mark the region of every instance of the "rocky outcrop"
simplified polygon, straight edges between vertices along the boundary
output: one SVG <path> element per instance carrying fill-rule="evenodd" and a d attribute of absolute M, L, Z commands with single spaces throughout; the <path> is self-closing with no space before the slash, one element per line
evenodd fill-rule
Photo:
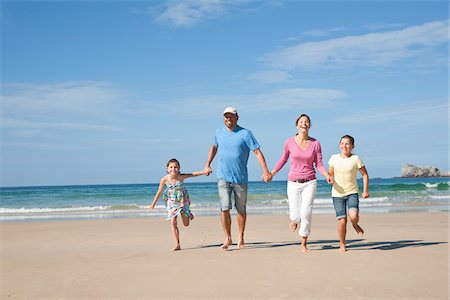
<path fill-rule="evenodd" d="M 409 164 L 407 164 L 402 167 L 402 177 L 412 178 L 417 177 L 448 177 L 450 173 L 441 172 L 438 168 L 429 166 L 421 167 L 416 166 Z"/>

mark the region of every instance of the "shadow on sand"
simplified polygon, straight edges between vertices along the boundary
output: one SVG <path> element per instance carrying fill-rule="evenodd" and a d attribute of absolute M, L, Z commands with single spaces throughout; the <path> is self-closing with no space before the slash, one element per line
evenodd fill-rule
<path fill-rule="evenodd" d="M 351 240 L 347 240 L 347 250 L 393 250 L 411 247 L 420 247 L 437 245 L 441 244 L 445 244 L 448 242 L 428 242 L 421 240 L 409 240 L 387 241 L 368 242 L 364 239 L 355 239 Z M 296 247 L 301 246 L 299 241 L 286 241 L 284 242 L 252 242 L 246 243 L 246 246 L 244 250 L 257 249 L 263 249 L 295 246 Z M 314 251 L 327 250 L 335 250 L 339 249 L 339 240 L 315 240 L 308 242 L 308 246 Z M 220 248 L 221 244 L 214 244 L 212 245 L 203 245 L 196 247 L 188 248 L 191 249 Z M 227 251 L 233 251 L 238 250 L 236 244 L 232 244 Z"/>

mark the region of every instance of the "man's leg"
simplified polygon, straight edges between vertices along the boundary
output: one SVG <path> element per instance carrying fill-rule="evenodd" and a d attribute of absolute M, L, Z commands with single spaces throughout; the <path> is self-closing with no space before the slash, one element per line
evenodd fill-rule
<path fill-rule="evenodd" d="M 223 245 L 221 246 L 223 250 L 224 249 L 228 249 L 228 247 L 232 244 L 231 231 L 231 221 L 230 210 L 226 210 L 221 212 L 221 221 L 225 236 L 225 239 Z"/>
<path fill-rule="evenodd" d="M 247 198 L 248 184 L 241 184 L 235 183 L 237 184 L 233 184 L 234 195 L 235 199 L 235 205 L 237 212 L 237 218 L 239 230 L 238 243 L 238 248 L 241 249 L 245 247 L 244 235 L 245 231 L 247 213 L 246 215 L 246 206 Z"/>

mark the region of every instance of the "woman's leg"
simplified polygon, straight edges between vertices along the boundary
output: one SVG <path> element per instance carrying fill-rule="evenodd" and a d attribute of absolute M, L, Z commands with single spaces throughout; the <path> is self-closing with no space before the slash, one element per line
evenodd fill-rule
<path fill-rule="evenodd" d="M 312 211 L 317 185 L 317 180 L 313 180 L 303 184 L 303 188 L 301 192 L 301 209 L 300 213 L 301 219 L 301 224 L 299 232 L 300 236 L 302 236 L 302 249 L 305 253 L 311 251 L 307 247 L 307 239 L 311 232 Z"/>
<path fill-rule="evenodd" d="M 289 208 L 289 217 L 291 222 L 290 225 L 290 230 L 295 231 L 300 221 L 300 212 L 301 194 L 301 190 L 300 188 L 301 184 L 294 182 L 288 181 L 287 185 L 287 189 Z"/>

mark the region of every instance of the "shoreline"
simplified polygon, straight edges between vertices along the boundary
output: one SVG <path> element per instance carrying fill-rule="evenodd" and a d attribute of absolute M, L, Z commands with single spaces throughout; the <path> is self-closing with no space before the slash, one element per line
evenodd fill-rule
<path fill-rule="evenodd" d="M 169 222 L 159 218 L 127 218 L 92 220 L 70 220 L 46 222 L 0 222 L 2 243 L 1 298 L 20 299 L 40 298 L 44 299 L 169 299 L 173 298 L 198 299 L 299 298 L 312 299 L 340 299 L 346 297 L 366 299 L 448 299 L 448 213 L 411 213 L 362 213 L 360 223 L 366 233 L 363 238 L 358 237 L 348 224 L 348 252 L 338 253 L 337 222 L 333 214 L 314 214 L 309 242 L 312 253 L 301 253 L 298 234 L 289 231 L 288 215 L 249 215 L 246 230 L 246 250 L 236 250 L 236 244 L 226 251 L 220 249 L 223 235 L 219 216 L 197 216 L 188 228 L 182 227 L 179 221 L 182 251 L 170 252 L 173 245 Z M 236 218 L 233 217 L 232 229 L 233 239 L 237 240 Z"/>

